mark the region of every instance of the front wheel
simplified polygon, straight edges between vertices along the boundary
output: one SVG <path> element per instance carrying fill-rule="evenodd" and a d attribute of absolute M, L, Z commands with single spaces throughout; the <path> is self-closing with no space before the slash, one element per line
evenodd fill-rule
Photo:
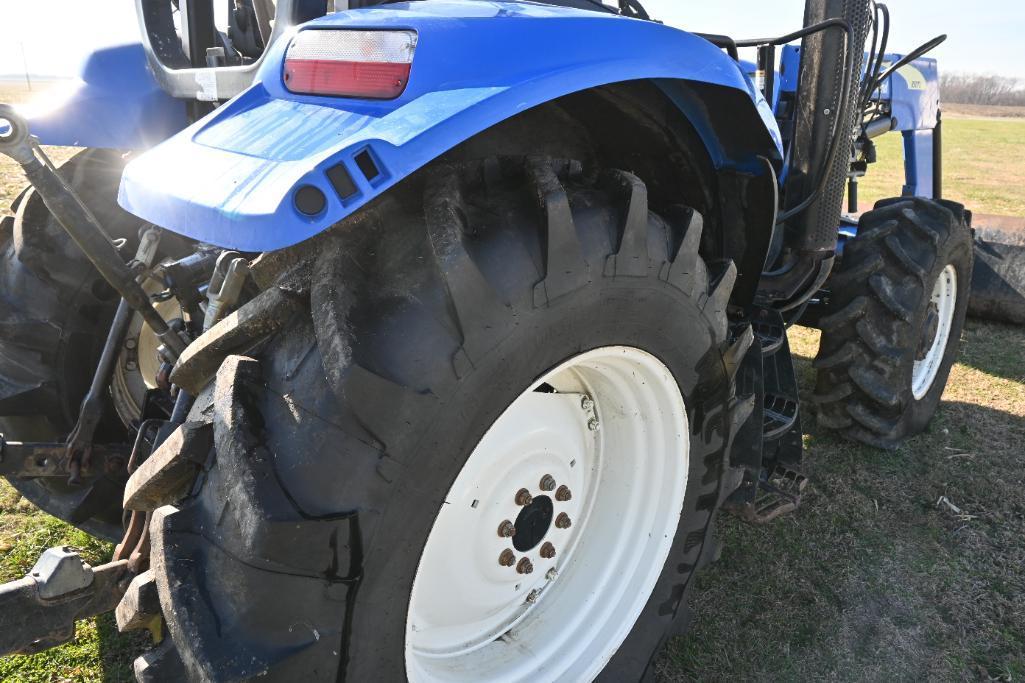
<path fill-rule="evenodd" d="M 914 198 L 881 201 L 874 210 L 861 216 L 857 236 L 847 243 L 840 267 L 830 281 L 831 307 L 818 323 L 823 331 L 818 355 L 813 365 L 819 370 L 815 396 L 819 423 L 858 441 L 888 449 L 895 448 L 905 439 L 921 432 L 935 413 L 957 354 L 968 305 L 973 262 L 973 243 L 964 208 L 956 203 Z"/>
<path fill-rule="evenodd" d="M 725 308 L 736 272 L 731 264 L 708 268 L 698 254 L 701 218 L 689 209 L 674 209 L 666 220 L 648 210 L 645 186 L 626 172 L 609 172 L 589 181 L 574 164 L 502 161 L 425 171 L 420 196 L 395 195 L 321 245 L 311 284 L 310 309 L 253 358 L 229 357 L 189 418 L 212 423 L 214 457 L 192 496 L 154 513 L 152 568 L 176 654 L 192 679 L 233 680 L 259 675 L 271 680 L 479 681 L 640 680 L 667 637 L 683 630 L 693 575 L 712 555 L 711 524 L 724 496 L 733 398 Z"/>

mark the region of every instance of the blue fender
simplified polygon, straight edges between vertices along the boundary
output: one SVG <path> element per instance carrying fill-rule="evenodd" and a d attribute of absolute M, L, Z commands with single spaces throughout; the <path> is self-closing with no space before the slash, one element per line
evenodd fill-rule
<path fill-rule="evenodd" d="M 668 92 L 679 81 L 702 82 L 739 90 L 764 123 L 764 145 L 748 151 L 747 159 L 728 158 L 714 140 L 713 126 L 701 124 L 702 106 L 668 93 L 694 122 L 717 166 L 751 163 L 756 155 L 781 157 L 780 136 L 770 109 L 737 64 L 705 40 L 671 27 L 603 13 L 516 2 L 484 2 L 477 0 L 442 0 L 396 4 L 330 15 L 304 25 L 300 30 L 359 28 L 416 30 L 420 38 L 406 92 L 393 102 L 292 95 L 284 87 L 282 75 L 287 38 L 276 42 L 252 87 L 210 115 L 128 164 L 120 189 L 120 205 L 143 219 L 201 241 L 244 251 L 268 251 L 294 245 L 330 227 L 457 144 L 522 111 L 572 93 L 617 82 L 654 78 Z M 294 207 L 295 190 L 308 184 L 320 189 L 328 200 L 318 216 L 305 216 Z M 342 164 L 355 184 L 355 193 L 343 199 L 330 183 L 327 171 Z M 373 161 L 377 173 L 362 173 L 356 159 Z"/>

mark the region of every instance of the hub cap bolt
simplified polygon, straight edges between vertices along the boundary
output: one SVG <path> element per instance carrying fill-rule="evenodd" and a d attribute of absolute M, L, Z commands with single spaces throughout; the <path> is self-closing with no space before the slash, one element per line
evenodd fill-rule
<path fill-rule="evenodd" d="M 546 573 L 546 580 L 551 581 L 557 577 L 558 573 L 555 567 L 551 567 Z"/>
<path fill-rule="evenodd" d="M 566 529 L 570 527 L 572 523 L 570 517 L 565 513 L 560 513 L 557 517 L 555 521 L 555 526 L 560 529 Z"/>
<path fill-rule="evenodd" d="M 591 431 L 598 431 L 600 424 L 597 418 L 591 418 L 588 422 L 588 429 Z"/>
<path fill-rule="evenodd" d="M 525 603 L 532 604 L 536 602 L 539 596 L 539 592 L 536 589 L 531 591 L 525 598 Z"/>
<path fill-rule="evenodd" d="M 529 574 L 533 572 L 533 566 L 530 560 L 525 557 L 518 562 L 516 566 L 516 571 L 521 574 Z"/>
<path fill-rule="evenodd" d="M 515 501 L 517 505 L 521 506 L 525 506 L 530 505 L 533 499 L 530 493 L 527 489 L 523 488 L 518 491 L 515 496 Z"/>
<path fill-rule="evenodd" d="M 542 477 L 539 486 L 542 491 L 551 491 L 555 489 L 556 485 L 556 481 L 552 475 L 547 474 Z"/>
<path fill-rule="evenodd" d="M 552 543 L 546 541 L 542 546 L 539 552 L 541 557 L 545 559 L 549 559 L 553 558 L 556 554 L 556 550 Z"/>
<path fill-rule="evenodd" d="M 505 538 L 510 538 L 515 536 L 516 530 L 512 522 L 508 520 L 503 520 L 498 527 L 498 536 Z"/>
<path fill-rule="evenodd" d="M 555 498 L 557 501 L 564 502 L 571 500 L 572 496 L 571 490 L 567 486 L 563 485 L 558 488 L 555 494 Z"/>
<path fill-rule="evenodd" d="M 499 563 L 501 566 L 508 567 L 512 566 L 515 562 L 515 555 L 512 550 L 506 549 L 500 554 Z"/>
<path fill-rule="evenodd" d="M 594 403 L 592 399 L 588 396 L 584 396 L 581 400 L 581 408 L 586 411 L 590 411 L 594 407 Z"/>

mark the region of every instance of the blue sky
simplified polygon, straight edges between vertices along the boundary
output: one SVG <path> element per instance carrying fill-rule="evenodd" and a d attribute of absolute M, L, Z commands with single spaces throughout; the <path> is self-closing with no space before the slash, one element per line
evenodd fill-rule
<path fill-rule="evenodd" d="M 962 0 L 892 0 L 889 4 L 893 21 L 892 45 L 895 50 L 908 50 L 943 32 L 950 35 L 949 41 L 936 52 L 942 70 L 995 73 L 1025 80 L 1025 0 L 983 0 L 973 3 Z M 103 41 L 107 44 L 132 38 L 137 30 L 132 0 L 0 0 L 0 75 L 20 71 L 25 56 L 36 71 L 64 73 L 91 41 Z M 804 0 L 641 0 L 653 16 L 675 26 L 695 31 L 727 33 L 736 37 L 759 37 L 785 33 L 801 26 Z"/>

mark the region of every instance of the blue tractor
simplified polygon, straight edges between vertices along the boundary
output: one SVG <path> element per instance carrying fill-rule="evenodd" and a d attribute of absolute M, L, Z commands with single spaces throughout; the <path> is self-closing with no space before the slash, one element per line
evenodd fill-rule
<path fill-rule="evenodd" d="M 138 680 L 629 681 L 653 678 L 652 661 L 668 638 L 687 630 L 693 575 L 717 555 L 712 524 L 721 508 L 762 523 L 798 506 L 804 417 L 863 442 L 891 449 L 926 426 L 940 401 L 965 319 L 973 261 L 969 211 L 941 197 L 939 92 L 931 42 L 904 56 L 888 52 L 889 14 L 874 0 L 807 0 L 804 27 L 786 36 L 748 40 L 688 33 L 653 21 L 636 0 L 374 2 L 235 0 L 219 17 L 211 0 L 137 0 L 140 40 L 92 54 L 64 104 L 31 117 L 0 107 L 0 151 L 18 161 L 31 183 L 0 230 L 0 413 L 5 433 L 0 472 L 41 508 L 119 543 L 112 562 L 92 568 L 66 547 L 47 550 L 29 577 L 0 587 L 0 652 L 31 652 L 69 639 L 76 619 L 113 609 L 122 630 L 147 628 L 166 637 L 134 664 Z M 903 192 L 855 218 L 842 211 L 874 157 L 873 139 L 892 130 L 904 133 L 908 176 Z M 822 329 L 814 397 L 801 402 L 786 330 L 798 321 Z M 40 143 L 86 147 L 58 171 Z"/>

